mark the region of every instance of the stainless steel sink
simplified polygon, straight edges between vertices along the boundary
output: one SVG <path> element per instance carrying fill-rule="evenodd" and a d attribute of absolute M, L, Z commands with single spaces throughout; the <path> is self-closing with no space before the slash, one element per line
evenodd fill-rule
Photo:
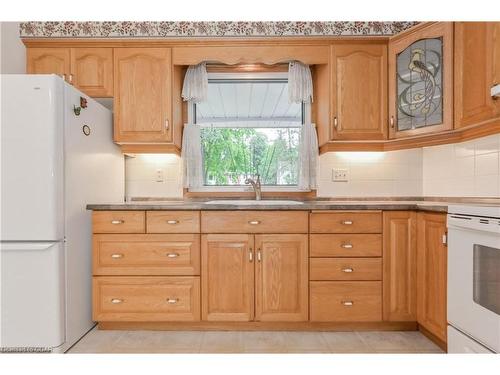
<path fill-rule="evenodd" d="M 304 202 L 289 200 L 214 200 L 212 201 L 208 201 L 204 204 L 217 205 L 300 205 Z"/>

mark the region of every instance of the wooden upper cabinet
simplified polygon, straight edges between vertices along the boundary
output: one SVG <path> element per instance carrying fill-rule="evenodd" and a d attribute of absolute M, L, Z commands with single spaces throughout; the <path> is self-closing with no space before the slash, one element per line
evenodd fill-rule
<path fill-rule="evenodd" d="M 387 138 L 387 46 L 380 44 L 341 44 L 332 46 L 331 69 L 332 84 L 331 89 L 332 111 L 332 140 L 377 140 Z"/>
<path fill-rule="evenodd" d="M 388 63 L 389 67 L 389 93 L 388 97 L 389 105 L 389 132 L 390 138 L 399 138 L 449 130 L 453 128 L 453 22 L 434 22 L 421 24 L 392 38 L 389 43 Z"/>
<path fill-rule="evenodd" d="M 73 85 L 91 97 L 113 97 L 113 48 L 71 48 L 71 77 Z"/>
<path fill-rule="evenodd" d="M 500 22 L 456 22 L 455 27 L 455 127 L 459 128 L 483 123 L 500 118 L 500 100 L 491 98 L 490 88 L 496 84 L 500 84 Z"/>
<path fill-rule="evenodd" d="M 417 232 L 416 213 L 411 211 L 384 211 L 383 216 L 383 317 L 385 321 L 416 321 L 417 317 L 416 284 L 416 262 Z"/>
<path fill-rule="evenodd" d="M 255 235 L 256 260 L 255 301 L 255 320 L 260 321 L 308 321 L 308 257 L 307 244 L 308 236 L 304 234 L 283 234 L 281 235 Z"/>
<path fill-rule="evenodd" d="M 446 233 L 446 214 L 422 212 L 419 212 L 417 222 L 417 319 L 418 323 L 431 333 L 444 342 L 446 342 L 447 334 L 447 260 Z"/>
<path fill-rule="evenodd" d="M 55 74 L 59 75 L 68 82 L 86 94 L 92 97 L 113 97 L 113 52 L 112 48 L 27 48 L 27 72 L 30 74 Z"/>
<path fill-rule="evenodd" d="M 202 236 L 201 249 L 202 267 L 201 271 L 202 283 L 202 320 L 211 321 L 253 321 L 254 313 L 254 250 L 253 245 L 254 239 L 253 235 L 239 234 L 211 234 Z"/>
<path fill-rule="evenodd" d="M 172 107 L 171 94 L 172 90 L 171 83 L 171 48 L 114 48 L 114 75 L 115 79 L 114 90 L 114 140 L 119 143 L 163 143 L 172 141 L 172 132 L 171 119 Z"/>
<path fill-rule="evenodd" d="M 59 75 L 65 79 L 69 79 L 69 75 L 71 71 L 70 65 L 71 63 L 70 52 L 70 48 L 27 48 L 27 74 L 55 74 Z"/>

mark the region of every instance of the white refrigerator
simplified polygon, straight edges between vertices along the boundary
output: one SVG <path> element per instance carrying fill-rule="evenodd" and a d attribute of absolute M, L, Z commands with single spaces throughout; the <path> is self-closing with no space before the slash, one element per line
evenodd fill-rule
<path fill-rule="evenodd" d="M 0 348 L 4 351 L 41 351 L 64 352 L 93 327 L 91 312 L 91 213 L 85 209 L 88 202 L 124 202 L 124 158 L 119 149 L 112 141 L 112 112 L 54 75 L 0 75 L 1 97 L 1 117 L 0 136 L 1 140 L 0 229 L 0 304 Z M 81 97 L 87 100 L 87 106 L 76 115 L 74 108 L 81 107 Z"/>

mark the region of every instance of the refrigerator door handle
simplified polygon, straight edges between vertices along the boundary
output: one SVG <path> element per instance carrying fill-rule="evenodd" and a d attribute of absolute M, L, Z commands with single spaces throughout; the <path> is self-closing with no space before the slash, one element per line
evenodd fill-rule
<path fill-rule="evenodd" d="M 0 246 L 1 251 L 37 251 L 46 250 L 54 246 L 58 242 L 41 242 L 43 243 L 37 242 L 3 242 Z"/>

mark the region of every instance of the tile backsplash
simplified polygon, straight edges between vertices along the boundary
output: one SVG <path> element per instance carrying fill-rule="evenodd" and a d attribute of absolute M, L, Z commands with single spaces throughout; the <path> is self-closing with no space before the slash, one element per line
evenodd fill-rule
<path fill-rule="evenodd" d="M 182 181 L 182 164 L 179 156 L 171 154 L 139 154 L 133 157 L 126 157 L 125 162 L 125 175 L 126 195 L 128 200 L 131 197 L 161 197 L 182 198 L 183 194 Z"/>
<path fill-rule="evenodd" d="M 388 152 L 330 152 L 320 156 L 318 187 L 317 193 L 318 197 L 404 197 L 427 196 L 460 197 L 500 197 L 500 135 L 494 135 L 462 143 Z M 173 155 L 163 155 L 145 154 L 126 159 L 126 197 L 159 197 L 182 198 L 183 194 L 182 181 L 182 165 L 180 157 Z M 333 182 L 333 169 L 346 169 L 348 174 L 348 182 Z M 157 178 L 159 169 L 161 176 Z"/>
<path fill-rule="evenodd" d="M 429 147 L 423 148 L 423 196 L 475 197 L 500 197 L 500 135 L 494 135 L 461 143 Z"/>
<path fill-rule="evenodd" d="M 422 149 L 417 149 L 385 152 L 329 152 L 320 156 L 319 177 L 317 195 L 321 197 L 353 197 L 422 196 Z M 348 182 L 341 182 L 333 181 L 333 169 L 347 169 L 348 177 Z"/>

